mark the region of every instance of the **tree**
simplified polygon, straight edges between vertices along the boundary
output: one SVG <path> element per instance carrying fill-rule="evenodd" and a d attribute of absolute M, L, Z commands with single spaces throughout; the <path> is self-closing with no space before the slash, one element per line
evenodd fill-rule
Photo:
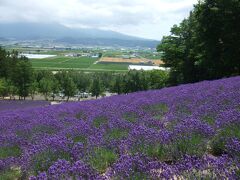
<path fill-rule="evenodd" d="M 92 83 L 90 91 L 90 92 L 93 94 L 91 95 L 96 97 L 96 99 L 101 95 L 102 91 L 101 85 L 100 82 L 99 77 L 95 77 Z"/>
<path fill-rule="evenodd" d="M 15 100 L 15 95 L 17 94 L 18 90 L 19 89 L 15 86 L 14 85 L 11 80 L 6 80 L 6 89 L 7 93 L 10 97 L 10 101 L 12 98 Z"/>
<path fill-rule="evenodd" d="M 167 72 L 156 70 L 151 71 L 149 72 L 149 76 L 148 80 L 149 78 L 150 89 L 160 89 L 167 86 L 168 74 Z"/>
<path fill-rule="evenodd" d="M 239 47 L 240 41 L 240 17 L 240 1 L 234 0 L 207 0 L 203 1 L 200 1 L 194 8 L 189 17 L 181 22 L 179 26 L 175 25 L 172 27 L 170 36 L 164 36 L 157 50 L 163 54 L 162 58 L 166 65 L 166 66 L 171 67 L 170 77 L 169 82 L 173 85 L 184 83 L 190 83 L 208 79 L 215 79 L 240 74 L 240 64 L 239 57 L 240 51 Z"/>
<path fill-rule="evenodd" d="M 202 41 L 201 52 L 202 50 L 202 58 L 199 62 L 199 67 L 201 71 L 202 76 L 199 78 L 204 79 L 214 79 L 223 77 L 228 76 L 240 74 L 240 59 L 239 61 L 240 50 L 239 46 L 240 42 L 240 0 L 205 0 L 202 4 L 195 9 L 198 22 L 199 23 L 198 30 L 199 39 L 203 40 Z"/>
<path fill-rule="evenodd" d="M 125 93 L 141 91 L 149 89 L 148 88 L 148 84 L 147 73 L 146 73 L 143 71 L 130 70 L 127 74 L 124 75 L 123 80 L 123 92 Z"/>
<path fill-rule="evenodd" d="M 36 81 L 32 82 L 29 88 L 29 93 L 32 99 L 33 101 L 36 93 L 37 93 L 39 84 L 37 83 L 39 82 Z"/>
<path fill-rule="evenodd" d="M 52 97 L 54 102 L 56 95 L 57 94 L 58 94 L 61 88 L 59 83 L 57 79 L 55 78 L 53 79 L 52 90 Z"/>
<path fill-rule="evenodd" d="M 95 74 L 99 77 L 101 84 L 101 85 L 103 89 L 103 90 L 107 91 L 105 90 L 109 91 L 111 84 L 111 83 L 113 80 L 113 74 L 110 72 L 102 72 L 104 73 L 99 73 Z"/>
<path fill-rule="evenodd" d="M 118 94 L 121 94 L 123 91 L 123 83 L 122 76 L 121 75 L 118 75 L 115 77 L 115 81 L 114 79 L 113 84 L 111 90 L 112 88 L 112 92 L 114 92 Z"/>
<path fill-rule="evenodd" d="M 25 58 L 21 58 L 16 64 L 14 69 L 13 70 L 12 76 L 11 78 L 13 83 L 18 89 L 19 100 L 22 96 L 24 99 L 28 96 L 29 92 L 29 88 L 32 82 L 32 78 L 33 72 L 31 65 L 31 63 Z"/>
<path fill-rule="evenodd" d="M 48 99 L 48 97 L 52 90 L 53 85 L 53 81 L 49 78 L 45 77 L 41 79 L 39 83 L 39 90 L 44 96 L 47 101 Z"/>
<path fill-rule="evenodd" d="M 4 100 L 4 97 L 9 96 L 10 96 L 10 99 L 12 99 L 16 93 L 17 92 L 17 88 L 14 86 L 10 80 L 2 79 L 0 79 L 0 97 L 1 95 Z"/>
<path fill-rule="evenodd" d="M 4 100 L 4 98 L 7 94 L 7 84 L 5 79 L 0 79 L 0 95 Z"/>
<path fill-rule="evenodd" d="M 139 91 L 145 91 L 149 89 L 149 81 L 150 83 L 149 78 L 149 72 L 142 71 L 138 74 L 140 74 L 140 86 Z"/>
<path fill-rule="evenodd" d="M 89 76 L 91 75 L 81 72 L 73 72 L 75 73 L 71 73 L 70 75 L 76 85 L 78 90 L 81 92 L 87 92 L 87 90 L 88 90 L 91 83 L 90 81 L 90 77 Z"/>
<path fill-rule="evenodd" d="M 70 75 L 66 74 L 63 81 L 63 85 L 62 87 L 64 95 L 67 96 L 67 100 L 68 102 L 70 97 L 75 95 L 77 88 L 72 78 L 68 76 Z"/>
<path fill-rule="evenodd" d="M 171 35 L 163 37 L 161 43 L 157 48 L 158 52 L 163 52 L 162 58 L 166 65 L 164 66 L 171 67 L 170 77 L 169 80 L 170 84 L 175 85 L 182 83 L 189 83 L 197 81 L 196 75 L 197 73 L 195 63 L 198 59 L 198 52 L 196 52 L 197 47 L 199 43 L 197 42 L 195 34 L 195 14 L 190 12 L 190 17 L 182 21 L 179 26 L 175 25 L 171 28 Z"/>
<path fill-rule="evenodd" d="M 8 61 L 7 60 L 7 52 L 3 49 L 0 47 L 0 78 L 7 78 Z"/>

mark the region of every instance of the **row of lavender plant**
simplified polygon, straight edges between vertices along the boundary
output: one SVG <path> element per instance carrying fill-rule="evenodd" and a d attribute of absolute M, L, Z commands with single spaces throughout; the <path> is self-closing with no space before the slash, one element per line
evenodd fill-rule
<path fill-rule="evenodd" d="M 158 179 L 199 179 L 203 178 L 210 179 L 239 179 L 240 173 L 240 76 L 216 81 L 207 81 L 159 90 L 135 93 L 111 97 L 100 100 L 95 100 L 77 103 L 64 104 L 55 106 L 11 111 L 4 111 L 0 116 L 0 171 L 3 175 L 19 169 L 21 178 L 40 179 Z"/>

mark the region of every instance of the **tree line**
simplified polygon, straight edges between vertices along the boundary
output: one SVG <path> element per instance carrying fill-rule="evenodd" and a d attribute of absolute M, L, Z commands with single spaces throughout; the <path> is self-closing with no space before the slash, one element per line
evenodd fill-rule
<path fill-rule="evenodd" d="M 171 70 L 169 79 L 169 83 L 173 85 L 184 83 L 190 83 L 204 80 L 219 79 L 219 78 L 232 76 L 240 74 L 240 0 L 201 0 L 194 6 L 194 10 L 190 12 L 189 17 L 185 19 L 178 25 L 174 25 L 171 29 L 171 35 L 163 37 L 163 38 L 160 44 L 156 49 L 163 54 L 163 60 L 166 66 L 171 67 Z"/>
<path fill-rule="evenodd" d="M 92 96 L 98 97 L 106 92 L 121 94 L 152 89 L 158 89 L 167 86 L 168 73 L 163 71 L 137 71 L 133 70 L 125 73 L 103 72 L 86 73 L 77 71 L 60 71 L 54 74 L 50 71 L 46 71 L 34 70 L 29 59 L 19 56 L 17 51 L 8 52 L 0 47 L 0 96 L 4 98 L 5 97 L 15 98 L 16 95 L 20 100 L 30 96 L 33 100 L 36 94 L 40 94 L 44 96 L 46 100 L 50 99 L 54 100 L 57 95 L 62 94 L 69 100 L 69 98 L 84 92 L 91 93 Z"/>
<path fill-rule="evenodd" d="M 23 56 L 19 57 L 19 55 L 17 51 L 8 52 L 0 48 L 0 94 L 2 97 L 7 96 L 12 96 L 16 94 L 19 95 L 19 99 L 24 99 L 28 96 L 30 87 L 32 80 L 33 68 L 32 70 L 31 64 L 27 58 Z"/>

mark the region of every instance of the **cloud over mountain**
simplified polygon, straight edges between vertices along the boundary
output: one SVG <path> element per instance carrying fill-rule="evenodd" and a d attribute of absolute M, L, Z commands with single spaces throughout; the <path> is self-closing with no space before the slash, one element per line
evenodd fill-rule
<path fill-rule="evenodd" d="M 72 28 L 83 27 L 104 29 L 117 31 L 131 35 L 136 35 L 148 38 L 161 39 L 162 35 L 166 35 L 172 25 L 179 22 L 188 15 L 194 4 L 198 0 L 132 0 L 128 1 L 124 0 L 62 0 L 16 0 L 12 1 L 6 0 L 0 0 L 0 22 L 24 22 L 59 23 Z"/>

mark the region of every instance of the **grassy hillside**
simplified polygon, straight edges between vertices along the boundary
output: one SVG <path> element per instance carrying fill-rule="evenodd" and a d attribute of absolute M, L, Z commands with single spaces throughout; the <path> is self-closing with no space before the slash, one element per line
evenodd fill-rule
<path fill-rule="evenodd" d="M 4 111 L 0 116 L 0 179 L 4 177 L 20 177 L 22 172 L 26 172 L 24 175 L 33 179 L 68 179 L 95 179 L 99 178 L 116 179 L 224 179 L 239 179 L 240 173 L 240 144 L 240 76 L 232 78 L 214 81 L 205 81 L 200 83 L 184 85 L 164 89 L 117 96 L 96 100 L 45 107 L 11 111 Z"/>

